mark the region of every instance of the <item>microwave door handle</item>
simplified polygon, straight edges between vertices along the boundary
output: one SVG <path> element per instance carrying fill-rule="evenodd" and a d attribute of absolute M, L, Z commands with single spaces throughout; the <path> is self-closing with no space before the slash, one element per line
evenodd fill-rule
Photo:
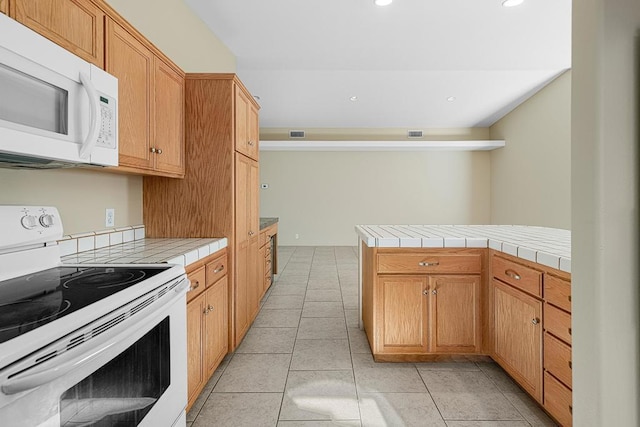
<path fill-rule="evenodd" d="M 84 72 L 80 72 L 80 81 L 87 92 L 89 98 L 90 110 L 90 126 L 88 134 L 80 148 L 79 155 L 81 159 L 87 159 L 90 155 L 97 141 L 100 126 L 99 119 L 100 102 L 98 93 L 93 83 L 88 75 Z"/>

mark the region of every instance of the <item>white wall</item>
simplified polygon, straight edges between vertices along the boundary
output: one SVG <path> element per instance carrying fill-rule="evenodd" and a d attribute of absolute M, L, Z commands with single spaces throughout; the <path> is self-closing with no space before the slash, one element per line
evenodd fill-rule
<path fill-rule="evenodd" d="M 582 427 L 601 426 L 640 426 L 640 372 L 639 363 L 640 321 L 638 227 L 640 115 L 640 6 L 639 0 L 593 0 L 573 2 L 572 141 L 572 259 L 573 305 L 574 425 Z"/>
<path fill-rule="evenodd" d="M 354 226 L 358 224 L 469 224 L 488 223 L 490 216 L 490 157 L 486 152 L 260 152 L 261 183 L 270 184 L 268 189 L 261 190 L 261 216 L 279 216 L 279 245 L 356 245 Z"/>
<path fill-rule="evenodd" d="M 519 224 L 544 226 L 567 229 L 571 227 L 571 71 L 565 73 L 493 125 L 490 129 L 491 139 L 506 139 L 506 147 L 491 152 L 491 223 L 496 224 Z"/>
<path fill-rule="evenodd" d="M 116 226 L 136 225 L 142 223 L 142 177 L 138 176 L 114 174 L 96 170 L 19 171 L 0 169 L 0 204 L 45 204 L 57 206 L 60 210 L 64 223 L 64 229 L 66 234 L 105 229 L 105 208 L 116 208 Z M 183 69 L 188 72 L 235 72 L 235 58 L 189 9 L 182 0 L 108 0 L 108 3 Z"/>

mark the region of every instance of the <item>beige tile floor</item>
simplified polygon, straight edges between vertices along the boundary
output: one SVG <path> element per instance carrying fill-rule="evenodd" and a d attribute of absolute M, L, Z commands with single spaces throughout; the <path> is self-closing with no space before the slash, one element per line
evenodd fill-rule
<path fill-rule="evenodd" d="M 238 349 L 226 357 L 211 379 L 187 416 L 187 427 L 222 426 L 251 426 L 395 426 L 508 427 L 551 426 L 555 425 L 535 403 L 494 362 L 406 363 L 374 363 L 366 337 L 357 325 L 357 251 L 351 247 L 280 247 L 279 252 L 279 274 L 263 301 L 261 311 Z"/>

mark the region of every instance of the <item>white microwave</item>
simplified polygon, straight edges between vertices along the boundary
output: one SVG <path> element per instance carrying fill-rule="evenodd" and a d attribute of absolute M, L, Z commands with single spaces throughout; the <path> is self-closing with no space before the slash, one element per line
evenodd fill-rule
<path fill-rule="evenodd" d="M 87 62 L 12 19 L 0 13 L 0 166 L 16 168 L 50 168 L 83 165 L 118 166 L 118 80 L 113 76 Z"/>

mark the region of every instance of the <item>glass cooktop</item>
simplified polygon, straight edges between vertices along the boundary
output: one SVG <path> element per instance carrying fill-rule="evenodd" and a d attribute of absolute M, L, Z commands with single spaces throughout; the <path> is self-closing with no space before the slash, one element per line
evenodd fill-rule
<path fill-rule="evenodd" d="M 0 344 L 87 306 L 171 268 L 168 264 L 155 267 L 115 266 L 93 267 L 70 267 L 62 266 L 7 280 L 0 282 Z"/>

